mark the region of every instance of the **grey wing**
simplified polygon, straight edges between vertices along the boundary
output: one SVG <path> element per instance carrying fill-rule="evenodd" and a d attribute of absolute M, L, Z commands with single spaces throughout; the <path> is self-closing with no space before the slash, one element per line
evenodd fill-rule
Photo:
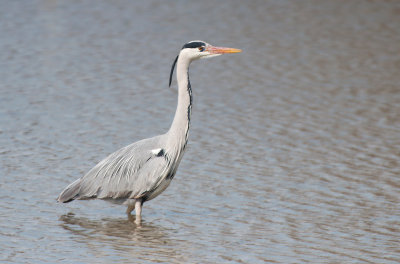
<path fill-rule="evenodd" d="M 165 176 L 167 169 L 167 163 L 163 156 L 159 157 L 154 151 L 158 145 L 154 141 L 144 140 L 135 143 L 119 150 L 115 152 L 99 163 L 84 176 L 79 183 L 80 189 L 76 199 L 95 198 L 106 199 L 104 198 L 121 199 L 139 197 L 145 193 L 150 191 L 156 187 Z"/>
<path fill-rule="evenodd" d="M 166 178 L 170 169 L 169 164 L 167 160 L 164 156 L 157 156 L 153 158 L 146 162 L 140 171 L 136 182 L 134 188 L 135 191 L 131 194 L 129 198 L 137 198 L 146 197 L 145 200 L 151 199 L 161 193 L 156 191 L 163 188 L 159 188 L 162 183 Z M 156 192 L 159 193 L 154 196 L 152 195 Z M 164 190 L 160 190 L 161 192 Z"/>

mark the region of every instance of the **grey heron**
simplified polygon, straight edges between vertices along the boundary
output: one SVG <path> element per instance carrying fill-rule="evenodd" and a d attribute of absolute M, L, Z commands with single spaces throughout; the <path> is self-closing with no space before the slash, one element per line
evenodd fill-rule
<path fill-rule="evenodd" d="M 66 187 L 57 198 L 58 202 L 66 203 L 78 199 L 103 199 L 126 205 L 128 217 L 134 209 L 136 216 L 136 223 L 140 223 L 143 203 L 152 199 L 159 195 L 168 187 L 176 172 L 187 145 L 192 105 L 192 92 L 188 72 L 190 63 L 196 59 L 212 57 L 227 53 L 236 53 L 242 51 L 237 49 L 213 46 L 203 41 L 196 40 L 188 42 L 184 45 L 173 63 L 170 74 L 169 85 L 170 87 L 175 65 L 178 85 L 178 102 L 174 118 L 171 126 L 167 133 L 133 143 L 111 154 L 101 161 L 86 174 Z"/>

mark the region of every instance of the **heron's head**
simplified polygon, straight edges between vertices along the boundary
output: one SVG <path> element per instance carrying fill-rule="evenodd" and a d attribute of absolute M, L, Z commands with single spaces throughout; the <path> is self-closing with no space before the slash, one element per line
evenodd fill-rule
<path fill-rule="evenodd" d="M 230 48 L 224 47 L 216 47 L 209 44 L 203 41 L 198 40 L 194 40 L 187 43 L 183 46 L 180 55 L 184 55 L 189 57 L 192 60 L 194 60 L 202 58 L 208 58 L 218 56 L 227 53 L 237 53 L 242 51 L 239 49 Z"/>
<path fill-rule="evenodd" d="M 183 45 L 182 49 L 179 54 L 176 58 L 173 64 L 171 69 L 170 80 L 169 85 L 171 85 L 173 71 L 176 63 L 179 57 L 184 57 L 190 62 L 194 60 L 213 57 L 228 53 L 236 53 L 241 52 L 241 50 L 232 48 L 223 47 L 219 47 L 213 46 L 203 41 L 199 40 L 195 40 L 187 43 Z"/>

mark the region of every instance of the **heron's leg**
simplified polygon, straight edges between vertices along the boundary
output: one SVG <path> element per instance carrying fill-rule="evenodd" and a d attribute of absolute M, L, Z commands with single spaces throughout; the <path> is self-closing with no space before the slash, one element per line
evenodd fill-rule
<path fill-rule="evenodd" d="M 137 199 L 135 202 L 135 208 L 136 218 L 135 223 L 139 225 L 141 224 L 141 217 L 142 205 L 142 201 L 141 199 Z"/>
<path fill-rule="evenodd" d="M 130 215 L 131 213 L 135 208 L 135 204 L 136 200 L 132 199 L 129 199 L 128 204 L 127 210 L 126 211 L 127 215 Z"/>

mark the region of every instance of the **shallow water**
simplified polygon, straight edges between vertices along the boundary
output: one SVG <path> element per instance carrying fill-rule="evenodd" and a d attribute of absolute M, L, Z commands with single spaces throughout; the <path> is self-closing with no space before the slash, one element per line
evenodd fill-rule
<path fill-rule="evenodd" d="M 212 2 L 121 1 L 2 1 L 0 9 L 0 262 L 5 263 L 253 263 L 400 263 L 400 44 L 400 4 L 395 1 L 249 1 Z M 193 63 L 190 70 L 194 99 L 193 115 L 188 148 L 174 181 L 164 193 L 144 206 L 142 228 L 126 217 L 124 207 L 100 201 L 81 201 L 58 205 L 54 199 L 66 185 L 82 175 L 108 154 L 136 140 L 163 133 L 169 128 L 176 106 L 176 88 L 167 89 L 170 66 L 181 46 L 192 39 L 202 39 L 212 44 L 244 49 L 241 53 Z"/>

